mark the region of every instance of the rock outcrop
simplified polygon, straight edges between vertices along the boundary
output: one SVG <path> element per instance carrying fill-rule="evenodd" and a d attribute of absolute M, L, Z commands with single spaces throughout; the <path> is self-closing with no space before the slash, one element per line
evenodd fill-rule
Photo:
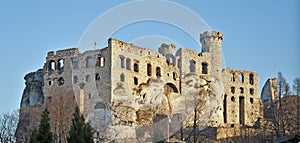
<path fill-rule="evenodd" d="M 35 72 L 32 72 L 28 74 L 24 77 L 26 86 L 23 92 L 22 98 L 20 106 L 21 108 L 23 107 L 27 107 L 43 105 L 44 101 L 44 97 L 43 90 L 44 78 L 43 80 L 44 73 L 43 69 L 40 69 Z"/>

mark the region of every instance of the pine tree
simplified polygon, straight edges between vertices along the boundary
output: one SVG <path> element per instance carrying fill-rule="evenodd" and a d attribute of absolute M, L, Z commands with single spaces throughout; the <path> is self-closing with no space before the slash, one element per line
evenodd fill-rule
<path fill-rule="evenodd" d="M 38 133 L 37 129 L 34 129 L 31 134 L 30 139 L 30 143 L 39 143 L 37 139 L 37 135 Z"/>
<path fill-rule="evenodd" d="M 38 130 L 34 129 L 30 138 L 31 141 L 29 142 L 33 143 L 37 142 L 48 143 L 52 143 L 53 141 L 53 136 L 51 130 L 50 123 L 49 112 L 46 107 L 42 114 L 42 116 L 39 127 L 38 126 Z"/>
<path fill-rule="evenodd" d="M 68 142 L 77 143 L 89 143 L 93 142 L 93 136 L 92 129 L 88 123 L 85 123 L 85 120 L 82 114 L 80 114 L 79 108 L 77 105 L 75 108 L 75 111 L 73 115 L 72 124 L 69 134 Z"/>

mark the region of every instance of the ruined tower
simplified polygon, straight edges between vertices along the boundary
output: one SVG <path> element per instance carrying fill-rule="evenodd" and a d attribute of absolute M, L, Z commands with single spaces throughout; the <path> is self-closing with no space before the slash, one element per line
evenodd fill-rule
<path fill-rule="evenodd" d="M 223 34 L 220 32 L 210 31 L 212 32 L 204 32 L 204 33 L 200 35 L 200 40 L 202 47 L 202 52 L 207 52 L 211 53 L 211 70 L 212 76 L 216 78 L 216 80 L 217 80 L 221 81 L 222 77 L 222 46 Z"/>
<path fill-rule="evenodd" d="M 212 31 L 210 32 L 205 32 L 201 34 L 200 35 L 200 40 L 202 47 L 202 53 L 209 53 L 210 55 L 210 64 L 212 65 L 208 65 L 211 67 L 212 87 L 212 95 L 211 99 L 212 103 L 210 104 L 216 105 L 217 110 L 216 111 L 217 113 L 215 117 L 214 117 L 212 125 L 218 125 L 224 121 L 220 120 L 224 118 L 222 112 L 223 108 L 221 105 L 224 103 L 220 102 L 223 97 L 224 91 L 224 87 L 222 75 L 222 46 L 223 34 L 220 32 Z"/>

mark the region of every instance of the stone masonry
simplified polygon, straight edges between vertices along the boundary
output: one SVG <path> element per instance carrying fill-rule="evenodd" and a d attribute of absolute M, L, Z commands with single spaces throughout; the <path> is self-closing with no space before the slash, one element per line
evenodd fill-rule
<path fill-rule="evenodd" d="M 74 91 L 76 100 L 80 110 L 94 129 L 109 140 L 139 142 L 154 141 L 155 133 L 149 130 L 141 128 L 146 126 L 151 129 L 155 126 L 155 130 L 165 130 L 159 125 L 169 116 L 173 124 L 177 118 L 185 128 L 193 126 L 194 108 L 197 112 L 197 120 L 200 128 L 213 127 L 229 127 L 245 125 L 249 126 L 253 126 L 256 121 L 262 117 L 262 103 L 259 97 L 259 78 L 256 72 L 230 69 L 222 69 L 222 46 L 223 36 L 221 32 L 205 32 L 200 35 L 200 41 L 202 45 L 202 50 L 199 54 L 197 51 L 181 48 L 176 51 L 175 45 L 171 44 L 163 44 L 158 48 L 158 52 L 127 43 L 111 38 L 108 41 L 108 46 L 102 49 L 91 50 L 80 53 L 79 48 L 74 48 L 48 52 L 43 69 L 39 70 L 39 73 L 43 73 L 42 86 L 42 91 L 33 91 L 23 90 L 26 94 L 21 103 L 22 107 L 29 106 L 34 106 L 33 103 L 40 104 L 51 101 L 51 91 L 57 88 L 68 88 Z M 35 92 L 42 93 L 40 96 L 33 100 L 37 96 Z M 180 128 L 174 126 L 174 133 Z M 167 134 L 162 133 L 163 138 L 167 138 Z M 33 102 L 27 103 L 28 99 Z M 44 99 L 43 103 L 40 99 Z"/>

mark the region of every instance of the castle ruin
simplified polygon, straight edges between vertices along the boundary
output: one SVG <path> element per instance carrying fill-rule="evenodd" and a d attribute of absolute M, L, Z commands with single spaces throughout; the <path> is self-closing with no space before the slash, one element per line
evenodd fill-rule
<path fill-rule="evenodd" d="M 153 141 L 151 130 L 145 131 L 138 127 L 146 127 L 152 129 L 151 125 L 159 125 L 163 123 L 163 119 L 171 118 L 174 124 L 179 123 L 182 125 L 170 125 L 174 130 L 174 134 L 181 126 L 188 128 L 193 126 L 195 111 L 197 114 L 197 122 L 200 128 L 214 127 L 221 128 L 231 128 L 243 126 L 254 126 L 259 118 L 263 118 L 262 109 L 262 102 L 259 96 L 259 75 L 252 71 L 248 71 L 222 68 L 222 46 L 223 36 L 221 32 L 205 32 L 200 35 L 200 41 L 202 45 L 202 50 L 199 54 L 198 51 L 181 48 L 176 51 L 175 45 L 171 44 L 163 44 L 158 48 L 158 52 L 127 43 L 111 38 L 108 41 L 108 46 L 102 49 L 91 50 L 80 53 L 79 48 L 74 48 L 48 52 L 44 66 L 39 72 L 31 73 L 31 78 L 26 78 L 26 86 L 36 86 L 28 83 L 32 81 L 43 84 L 38 87 L 38 94 L 34 91 L 24 91 L 21 103 L 21 108 L 40 105 L 42 106 L 47 102 L 51 102 L 52 95 L 51 92 L 58 88 L 68 88 L 74 91 L 75 97 L 81 111 L 93 128 L 98 131 L 111 140 L 122 140 Z M 224 135 L 221 130 L 217 133 L 216 138 L 225 138 L 234 135 Z M 167 134 L 161 133 L 166 138 Z M 40 98 L 31 98 L 36 96 Z M 150 133 L 150 137 L 146 135 Z"/>

